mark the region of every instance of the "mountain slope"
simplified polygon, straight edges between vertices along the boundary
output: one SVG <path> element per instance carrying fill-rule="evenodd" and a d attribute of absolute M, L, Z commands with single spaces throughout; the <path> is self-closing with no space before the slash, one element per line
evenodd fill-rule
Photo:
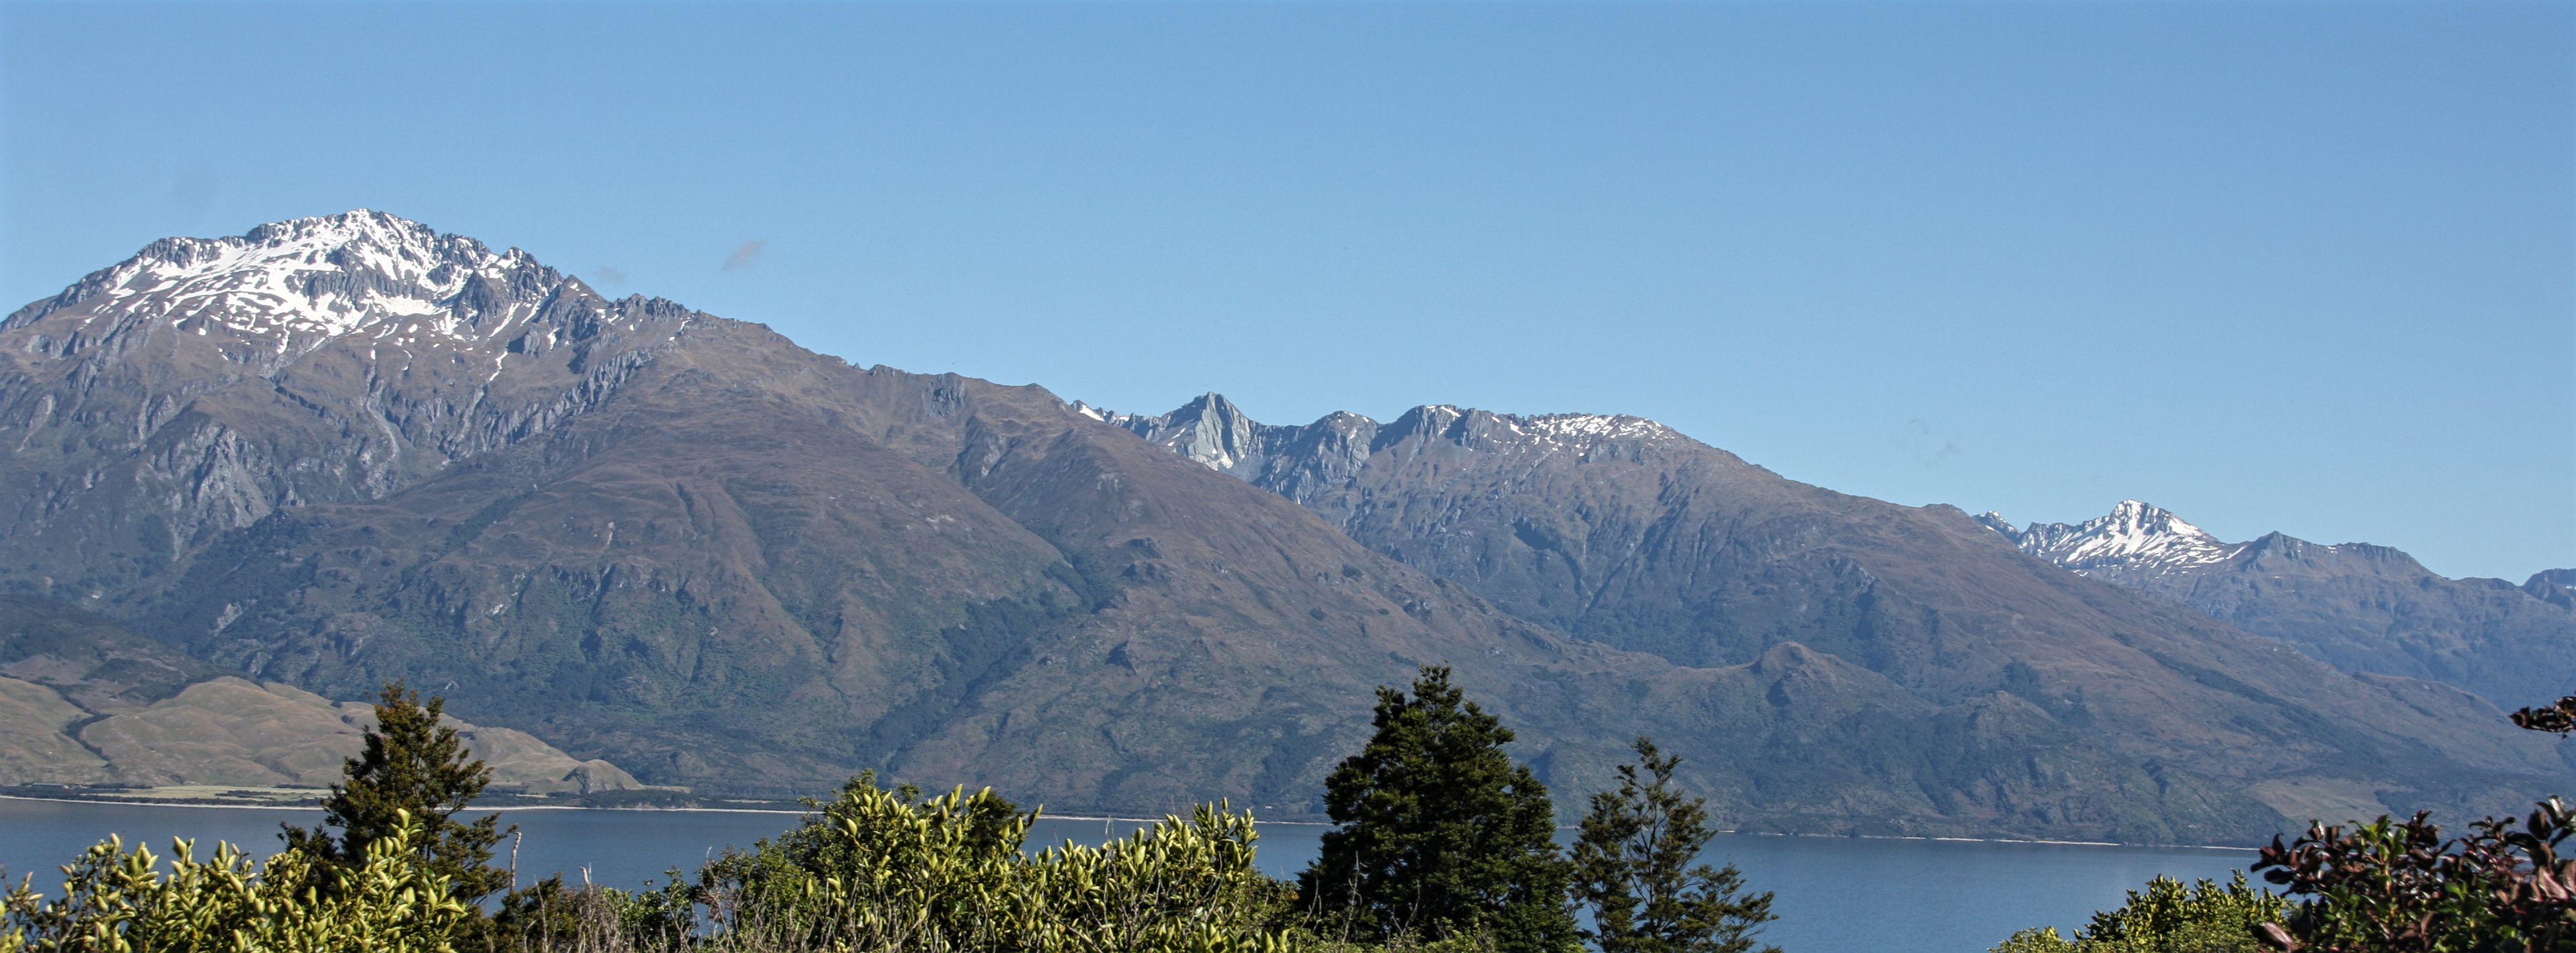
<path fill-rule="evenodd" d="M 2535 704 L 2576 691 L 2576 600 L 2568 596 L 2569 570 L 2541 572 L 2521 586 L 2494 579 L 2450 579 L 2434 574 L 2400 550 L 2366 544 L 2317 545 L 2275 532 L 2245 543 L 2223 543 L 2169 513 L 2138 501 L 2124 501 L 2110 515 L 2080 524 L 2032 524 L 2017 531 L 1993 513 L 1981 519 L 2025 551 L 2080 573 L 2178 600 L 2232 625 L 2283 640 L 2340 669 L 2432 680 L 2467 688 L 2506 708 Z"/>
<path fill-rule="evenodd" d="M 1440 663 L 1521 731 L 1521 749 L 1569 801 L 1602 782 L 1636 733 L 1658 736 L 1734 827 L 2207 842 L 2261 838 L 2283 823 L 2281 791 L 2360 790 L 2394 804 L 2502 804 L 2560 779 L 2544 745 L 2503 728 L 2491 709 L 2431 686 L 2358 682 L 2180 610 L 2031 561 L 1956 511 L 1909 510 L 1793 484 L 1635 418 L 1517 418 L 1429 407 L 1386 428 L 1349 416 L 1290 433 L 1249 423 L 1189 435 L 1272 477 L 1256 487 L 1153 444 L 1180 431 L 1065 403 L 1042 389 L 844 364 L 763 329 L 651 299 L 608 300 L 532 260 L 370 212 L 266 226 L 239 239 L 166 241 L 0 323 L 2 585 L 81 602 L 221 669 L 345 698 L 397 676 L 584 757 L 608 757 L 646 781 L 742 793 L 807 794 L 864 767 L 932 785 L 985 782 L 1058 809 L 1146 810 L 1222 795 L 1280 817 L 1312 813 L 1323 772 L 1364 737 L 1371 689 Z"/>
<path fill-rule="evenodd" d="M 0 785 L 185 785 L 322 787 L 341 780 L 343 760 L 361 752 L 361 733 L 374 724 L 371 705 L 333 701 L 277 683 L 259 684 L 224 673 L 104 618 L 47 600 L 0 595 L 0 722 Z M 470 751 L 494 769 L 493 789 L 536 794 L 582 794 L 638 787 L 633 778 L 607 761 L 575 759 L 523 732 L 465 724 L 450 714 L 446 722 L 458 728 Z"/>
<path fill-rule="evenodd" d="M 1641 418 L 1583 415 L 1514 416 L 1442 406 L 1419 407 L 1388 424 L 1339 413 L 1302 427 L 1263 426 L 1212 394 L 1158 418 L 1097 413 L 1155 444 L 1303 504 L 1375 550 L 1472 590 L 1509 612 L 1624 649 L 1654 653 L 1684 665 L 1738 665 L 1789 642 L 1846 659 L 1937 705 L 1956 706 L 1998 691 L 2032 703 L 2057 722 L 2131 757 L 2218 775 L 2260 769 L 2319 778 L 2386 774 L 2392 733 L 2426 749 L 2489 749 L 2494 768 L 2556 761 L 2530 739 L 2497 738 L 2492 707 L 2454 691 L 2357 682 L 2279 644 L 2230 629 L 2188 609 L 2060 571 L 2024 556 L 1962 512 L 1946 507 L 1913 509 L 1797 484 Z"/>

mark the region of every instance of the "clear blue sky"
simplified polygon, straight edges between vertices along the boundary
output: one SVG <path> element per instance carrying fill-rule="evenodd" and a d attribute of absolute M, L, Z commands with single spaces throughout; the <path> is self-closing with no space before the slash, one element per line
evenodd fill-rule
<path fill-rule="evenodd" d="M 31 301 L 166 234 L 235 234 L 264 221 L 371 206 L 531 253 L 613 292 L 646 292 L 779 329 L 807 346 L 856 361 L 1030 383 L 1119 410 L 1159 412 L 1212 388 L 1276 423 L 1347 409 L 1386 419 L 1417 403 L 1649 415 L 1794 478 L 1910 504 L 1949 502 L 2026 519 L 2081 520 L 2132 496 L 2167 506 L 2232 540 L 2276 529 L 2316 541 L 2396 544 L 2445 574 L 2510 576 L 2576 563 L 2576 5 L 2288 3 L 1486 4 L 1318 4 L 0 5 L 0 298 Z"/>

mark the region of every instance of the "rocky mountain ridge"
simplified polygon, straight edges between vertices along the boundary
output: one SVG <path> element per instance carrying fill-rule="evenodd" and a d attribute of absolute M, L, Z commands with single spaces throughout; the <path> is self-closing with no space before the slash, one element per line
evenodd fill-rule
<path fill-rule="evenodd" d="M 2505 708 L 2536 704 L 2576 690 L 2576 598 L 2569 594 L 2576 570 L 2544 570 L 2517 586 L 2504 580 L 2443 578 L 2398 549 L 2364 543 L 2318 544 L 2274 532 L 2243 543 L 2225 543 L 2164 510 L 2130 499 L 2105 516 L 2077 524 L 2031 524 L 2018 530 L 1993 512 L 1979 519 L 2025 552 L 2078 573 L 2169 597 L 2250 631 L 2280 638 L 2346 671 L 2386 674 L 2440 681 L 2470 689 Z"/>
<path fill-rule="evenodd" d="M 495 254 L 478 242 L 364 210 L 268 225 L 231 239 L 166 239 L 0 321 L 8 386 L 0 391 L 0 428 L 13 450 L 0 468 L 0 533 L 19 544 L 21 564 L 71 590 L 100 591 L 129 581 L 218 534 L 250 525 L 285 506 L 375 498 L 476 456 L 538 435 L 606 399 L 640 366 L 687 334 L 692 311 L 641 297 L 612 302 L 516 250 Z M 81 567 L 79 576 L 47 572 L 44 566 Z M 136 492 L 94 494 L 101 484 Z"/>
<path fill-rule="evenodd" d="M 1341 414 L 1302 428 L 1264 427 L 1215 396 L 1163 418 L 1123 418 L 1028 387 L 854 365 L 804 350 L 764 328 L 648 298 L 611 301 L 530 259 L 366 212 L 257 229 L 240 240 L 173 240 L 117 266 L 0 324 L 0 589 L 103 612 L 218 670 L 344 699 L 398 676 L 583 758 L 606 758 L 648 782 L 769 796 L 813 793 L 864 767 L 927 784 L 990 783 L 1058 809 L 1154 810 L 1221 795 L 1279 818 L 1311 813 L 1322 772 L 1363 737 L 1370 690 L 1437 663 L 1521 731 L 1520 753 L 1565 793 L 1599 786 L 1636 733 L 1662 738 L 1732 827 L 1819 832 L 1986 834 L 2173 842 L 2261 839 L 2300 811 L 2508 807 L 2565 778 L 2550 749 L 2463 692 L 2403 679 L 2356 679 L 2195 613 L 2034 562 L 1956 509 L 1901 507 L 1795 483 L 1637 417 L 1503 415 L 1432 404 L 1385 424 Z"/>
<path fill-rule="evenodd" d="M 1512 613 L 1623 649 L 1653 653 L 1683 665 L 1736 665 L 1790 643 L 1850 661 L 1926 702 L 1954 704 L 1994 691 L 2032 700 L 2059 723 L 2102 723 L 2115 697 L 2134 697 L 2139 705 L 2111 716 L 2137 727 L 2177 716 L 2170 689 L 2145 687 L 2159 669 L 2204 683 L 2272 670 L 2272 678 L 2319 685 L 2338 678 L 2286 657 L 2289 646 L 2235 631 L 2183 606 L 2072 583 L 2081 578 L 2024 557 L 1965 513 L 1946 507 L 1906 508 L 1805 486 L 1647 422 L 1589 428 L 1598 438 L 1572 447 L 1526 437 L 1525 418 L 1440 406 L 1421 407 L 1386 426 L 1346 412 L 1303 426 L 1262 425 L 1220 396 L 1207 395 L 1163 416 L 1093 412 L 1166 449 L 1294 500 L 1381 553 L 1462 586 Z M 2287 814 L 2306 790 L 2353 790 L 2313 779 L 2272 785 L 2267 792 Z M 2188 525 L 2139 508 L 2125 516 L 2131 530 Z M 2192 548 L 2143 538 L 2158 555 L 2207 558 L 2207 540 Z M 2182 718 L 2205 717 L 2228 704 L 2204 699 Z M 2186 634 L 2186 644 L 2154 645 L 2152 633 Z M 2406 689 L 2415 700 L 2464 696 Z M 2066 540 L 2095 558 L 2111 554 Z"/>

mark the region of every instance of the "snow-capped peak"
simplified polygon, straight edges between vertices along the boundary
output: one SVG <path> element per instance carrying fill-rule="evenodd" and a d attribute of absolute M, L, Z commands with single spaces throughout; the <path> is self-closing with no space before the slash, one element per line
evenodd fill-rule
<path fill-rule="evenodd" d="M 83 327 L 101 318 L 154 320 L 199 336 L 217 330 L 273 342 L 278 353 L 308 350 L 330 339 L 368 331 L 401 345 L 423 337 L 463 340 L 491 337 L 532 316 L 547 295 L 567 280 L 514 249 L 498 254 L 471 238 L 441 234 L 418 222 L 361 208 L 351 212 L 265 224 L 237 237 L 161 239 L 126 261 L 90 276 L 18 321 L 77 307 Z"/>
<path fill-rule="evenodd" d="M 2222 562 L 2234 556 L 2242 544 L 2228 544 L 2170 512 L 2138 500 L 2123 500 L 2110 514 L 2078 524 L 2032 524 L 2017 534 L 2004 530 L 2025 551 L 2082 573 L 2161 573 Z M 1989 526 L 2001 521 L 1999 514 L 1990 514 Z"/>

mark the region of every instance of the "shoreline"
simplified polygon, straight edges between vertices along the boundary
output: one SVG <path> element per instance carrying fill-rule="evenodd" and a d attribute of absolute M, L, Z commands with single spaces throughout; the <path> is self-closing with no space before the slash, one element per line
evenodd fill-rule
<path fill-rule="evenodd" d="M 1986 838 L 1926 835 L 1859 835 L 1746 831 L 1725 828 L 1714 833 L 1725 836 L 1904 841 L 1971 844 L 1996 844 L 2107 848 L 2198 850 L 2254 853 L 2260 848 L 2205 844 L 2152 844 L 2033 838 Z M 290 811 L 319 811 L 319 805 L 284 805 L 228 802 L 131 800 L 104 798 L 54 797 L 0 793 L 0 800 L 77 804 L 101 804 L 123 806 Z M 525 811 L 559 811 L 721 813 L 804 816 L 809 810 L 762 807 L 647 806 L 607 807 L 572 805 L 497 805 L 480 809 L 494 812 Z M 1163 818 L 1130 817 L 1110 815 L 1058 815 L 1041 813 L 1040 820 L 1148 824 L 1159 823 Z M 1334 827 L 1330 822 L 1298 821 L 1257 821 L 1257 825 L 1280 827 Z"/>

